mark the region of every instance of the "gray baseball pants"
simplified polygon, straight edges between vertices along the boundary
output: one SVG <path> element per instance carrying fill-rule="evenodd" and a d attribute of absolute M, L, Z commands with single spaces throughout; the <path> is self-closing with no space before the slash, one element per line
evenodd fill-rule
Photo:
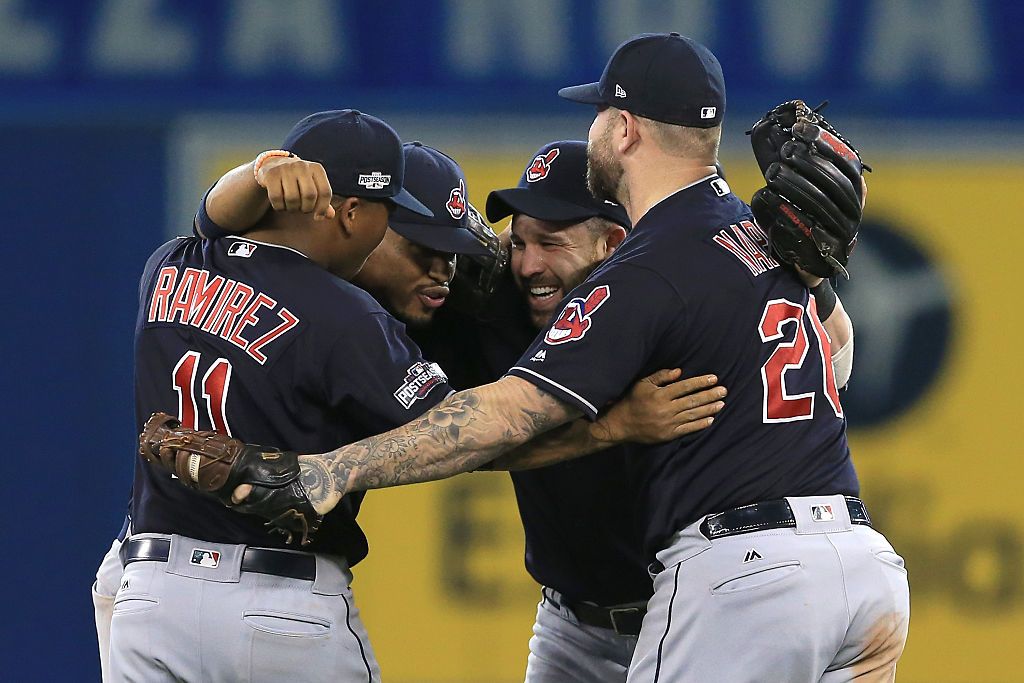
<path fill-rule="evenodd" d="M 351 574 L 344 559 L 316 554 L 316 578 L 312 581 L 241 571 L 243 546 L 213 543 L 172 535 L 168 562 L 140 561 L 126 565 L 114 603 L 110 639 L 110 680 L 119 682 L 185 681 L 266 683 L 288 681 L 351 683 L 380 682 L 380 672 L 350 590 Z M 201 566 L 190 560 L 196 548 L 219 553 L 217 567 Z M 134 538 L 167 536 L 140 534 Z"/>
<path fill-rule="evenodd" d="M 609 629 L 579 623 L 572 611 L 563 605 L 561 595 L 549 588 L 543 588 L 554 600 L 543 598 L 538 606 L 537 616 L 529 646 L 530 650 L 525 679 L 526 683 L 624 683 L 630 661 L 637 643 L 637 636 L 620 635 Z"/>
<path fill-rule="evenodd" d="M 710 541 L 698 531 L 700 521 L 679 532 L 658 558 L 665 569 L 655 576 L 654 590 L 628 677 L 628 683 L 829 683 L 894 681 L 896 665 L 906 642 L 910 612 L 908 580 L 903 560 L 881 534 L 867 526 L 852 524 L 843 496 L 788 498 L 796 519 L 796 527 L 741 534 Z M 810 508 L 825 505 L 835 512 L 835 520 L 815 521 Z"/>

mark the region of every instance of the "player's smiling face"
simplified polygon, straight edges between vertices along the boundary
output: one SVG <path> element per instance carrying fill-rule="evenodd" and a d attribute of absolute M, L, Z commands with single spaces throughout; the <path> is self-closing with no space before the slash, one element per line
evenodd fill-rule
<path fill-rule="evenodd" d="M 429 323 L 437 309 L 444 304 L 449 293 L 448 284 L 454 274 L 456 259 L 455 255 L 434 251 L 410 241 L 389 229 L 380 245 L 370 255 L 365 264 L 353 282 L 368 292 L 390 313 L 410 326 L 420 326 Z"/>
<path fill-rule="evenodd" d="M 613 227 L 604 229 L 593 220 L 571 223 L 543 221 L 521 213 L 513 217 L 511 232 L 511 270 L 516 283 L 527 299 L 532 323 L 539 329 L 547 325 L 560 308 L 561 303 L 566 294 L 579 284 L 606 258 L 625 235 L 623 228 Z"/>

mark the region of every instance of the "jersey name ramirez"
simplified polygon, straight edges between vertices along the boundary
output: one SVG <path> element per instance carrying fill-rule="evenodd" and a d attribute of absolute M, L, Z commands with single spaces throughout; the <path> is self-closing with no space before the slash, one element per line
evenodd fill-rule
<path fill-rule="evenodd" d="M 767 236 L 755 222 L 744 220 L 737 224 L 729 225 L 729 230 L 723 229 L 713 236 L 714 242 L 729 252 L 748 268 L 755 277 L 779 266 L 778 262 L 771 256 Z"/>
<path fill-rule="evenodd" d="M 246 283 L 215 275 L 206 270 L 188 267 L 181 271 L 175 266 L 164 266 L 157 275 L 147 314 L 147 322 L 177 323 L 194 327 L 225 340 L 243 350 L 258 363 L 262 365 L 268 360 L 262 349 L 298 325 L 300 319 L 267 294 L 257 291 Z M 276 315 L 276 325 L 263 335 L 251 340 L 244 335 L 246 329 L 266 320 L 268 315 Z"/>

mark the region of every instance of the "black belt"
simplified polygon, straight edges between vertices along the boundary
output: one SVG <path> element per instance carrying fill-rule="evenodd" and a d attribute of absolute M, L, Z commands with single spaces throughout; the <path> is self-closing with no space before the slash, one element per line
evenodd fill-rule
<path fill-rule="evenodd" d="M 762 502 L 733 509 L 708 516 L 699 527 L 701 533 L 710 540 L 747 533 L 780 528 L 791 528 L 796 526 L 796 519 L 787 500 L 782 499 Z M 871 521 L 864 503 L 857 498 L 846 495 L 845 499 L 852 523 L 870 526 Z M 811 511 L 812 517 L 818 514 L 823 522 L 834 519 L 833 512 L 824 505 L 814 505 Z"/>
<path fill-rule="evenodd" d="M 563 606 L 571 610 L 581 624 L 612 630 L 619 635 L 635 636 L 639 635 L 643 619 L 647 611 L 646 604 L 636 605 L 625 605 L 605 607 L 583 602 L 572 602 L 563 597 L 560 604 L 546 589 L 542 596 L 557 607 Z"/>
<path fill-rule="evenodd" d="M 303 580 L 314 580 L 316 576 L 316 563 L 314 555 L 262 548 L 246 547 L 241 562 L 241 571 L 273 575 Z M 162 538 L 139 538 L 126 540 L 120 548 L 119 556 L 123 565 L 139 561 L 168 561 L 171 540 Z"/>

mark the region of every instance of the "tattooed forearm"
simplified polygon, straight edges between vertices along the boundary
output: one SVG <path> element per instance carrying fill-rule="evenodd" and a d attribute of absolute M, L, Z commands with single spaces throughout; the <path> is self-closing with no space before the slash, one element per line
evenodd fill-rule
<path fill-rule="evenodd" d="M 300 457 L 303 484 L 315 508 L 322 513 L 330 510 L 347 492 L 440 479 L 474 469 L 535 436 L 577 417 L 578 411 L 525 381 L 514 377 L 507 377 L 495 383 L 454 394 L 417 420 L 386 433 L 365 439 L 325 454 Z"/>

